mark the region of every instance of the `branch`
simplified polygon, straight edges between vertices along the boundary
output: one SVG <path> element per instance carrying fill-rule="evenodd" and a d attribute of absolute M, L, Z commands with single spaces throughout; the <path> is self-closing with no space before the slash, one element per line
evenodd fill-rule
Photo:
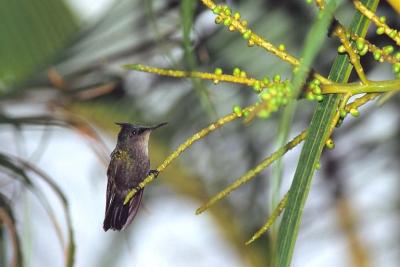
<path fill-rule="evenodd" d="M 234 112 L 227 115 L 219 119 L 215 122 L 209 125 L 198 132 L 189 138 L 167 157 L 162 164 L 158 166 L 157 171 L 161 172 L 173 162 L 182 153 L 192 145 L 212 132 L 216 130 L 227 123 L 231 122 L 245 114 L 250 112 L 259 104 L 257 103 L 244 108 L 241 112 Z M 124 206 L 128 203 L 138 191 L 142 189 L 154 180 L 155 176 L 152 172 L 141 182 L 134 188 L 129 191 L 126 196 L 124 202 Z"/>

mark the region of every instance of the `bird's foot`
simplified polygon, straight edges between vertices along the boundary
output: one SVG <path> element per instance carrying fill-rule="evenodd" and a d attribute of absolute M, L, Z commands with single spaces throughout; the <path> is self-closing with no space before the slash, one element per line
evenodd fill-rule
<path fill-rule="evenodd" d="M 154 178 L 157 178 L 159 174 L 159 171 L 157 170 L 150 170 L 149 173 L 150 174 L 154 175 Z"/>

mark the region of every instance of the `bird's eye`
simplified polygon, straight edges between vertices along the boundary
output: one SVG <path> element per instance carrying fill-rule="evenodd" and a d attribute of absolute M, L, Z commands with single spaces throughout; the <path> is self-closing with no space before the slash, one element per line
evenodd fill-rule
<path fill-rule="evenodd" d="M 136 135 L 137 133 L 137 131 L 136 130 L 132 130 L 131 135 Z"/>

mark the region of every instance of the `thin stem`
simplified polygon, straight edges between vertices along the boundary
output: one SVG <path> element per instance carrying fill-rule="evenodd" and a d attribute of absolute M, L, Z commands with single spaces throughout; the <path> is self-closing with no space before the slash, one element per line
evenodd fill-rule
<path fill-rule="evenodd" d="M 377 61 L 382 62 L 387 62 L 391 64 L 394 64 L 400 62 L 400 59 L 396 59 L 393 55 L 385 53 L 384 51 L 370 42 L 366 39 L 361 37 L 356 34 L 352 33 L 350 33 L 350 36 L 351 40 L 356 41 L 360 39 L 362 39 L 366 46 L 368 46 L 368 51 L 371 53 L 379 53 L 381 56 L 379 60 Z"/>
<path fill-rule="evenodd" d="M 287 152 L 302 142 L 305 138 L 307 134 L 307 130 L 305 130 L 297 136 L 291 141 L 282 147 L 277 150 L 265 159 L 258 165 L 239 178 L 217 194 L 211 198 L 204 204 L 196 210 L 196 214 L 200 214 L 209 208 L 214 204 L 225 197 L 238 188 L 249 181 L 279 158 L 283 156 Z"/>
<path fill-rule="evenodd" d="M 370 10 L 358 0 L 354 0 L 353 3 L 356 9 L 374 23 L 377 27 L 382 28 L 384 29 L 384 33 L 389 37 L 395 41 L 398 46 L 400 46 L 400 34 L 397 30 L 390 28 L 387 24 L 380 20 L 378 16 L 372 11 Z"/>
<path fill-rule="evenodd" d="M 296 67 L 300 65 L 300 60 L 295 57 L 284 50 L 280 49 L 268 41 L 263 37 L 251 31 L 247 26 L 247 22 L 243 20 L 237 19 L 233 16 L 225 14 L 226 13 L 222 12 L 218 13 L 218 15 L 222 21 L 229 19 L 230 21 L 229 25 L 230 29 L 236 30 L 243 35 L 249 32 L 248 41 L 249 46 L 256 45 L 264 49 L 268 52 Z M 201 0 L 204 5 L 213 11 L 217 6 L 212 0 Z M 327 84 L 331 81 L 318 73 L 314 73 L 314 77 L 321 81 L 321 83 Z"/>
<path fill-rule="evenodd" d="M 363 69 L 360 62 L 359 55 L 354 52 L 352 47 L 346 35 L 346 31 L 344 27 L 340 25 L 338 25 L 335 29 L 334 33 L 340 40 L 347 53 L 349 56 L 351 64 L 353 65 L 361 81 L 365 84 L 369 83 L 368 82 Z"/>
<path fill-rule="evenodd" d="M 381 93 L 400 90 L 400 79 L 395 80 L 375 81 L 369 81 L 368 84 L 350 83 L 346 84 L 336 83 L 321 85 L 322 93 L 325 94 L 345 94 L 349 93 L 353 95 L 365 93 Z"/>
<path fill-rule="evenodd" d="M 275 46 L 262 37 L 257 34 L 252 32 L 249 41 L 253 41 L 257 45 L 261 47 L 285 61 L 291 64 L 291 65 L 298 66 L 300 63 L 298 59 L 286 52 L 280 50 Z M 233 19 L 231 25 L 243 35 L 248 29 L 247 25 L 241 21 L 237 19 Z M 210 9 L 213 10 L 217 6 L 214 1 L 208 0 L 202 0 L 202 3 Z M 227 15 L 222 12 L 219 15 L 223 20 L 230 16 Z"/>
<path fill-rule="evenodd" d="M 346 110 L 355 109 L 356 109 L 370 101 L 374 99 L 380 95 L 379 93 L 368 93 L 363 96 L 356 99 L 351 103 L 347 105 L 346 106 Z"/>
<path fill-rule="evenodd" d="M 266 223 L 244 244 L 248 245 L 255 241 L 256 240 L 270 228 L 282 212 L 286 206 L 288 198 L 288 194 L 287 192 L 274 210 L 271 215 L 268 219 Z"/>
<path fill-rule="evenodd" d="M 140 64 L 130 64 L 123 67 L 126 69 L 140 71 L 144 72 L 153 73 L 158 75 L 171 77 L 178 78 L 199 78 L 205 80 L 209 80 L 214 81 L 214 83 L 222 82 L 226 82 L 246 85 L 249 86 L 253 86 L 257 82 L 261 84 L 261 87 L 266 86 L 263 81 L 253 78 L 232 75 L 226 74 L 219 74 L 203 72 L 195 71 L 187 71 L 167 69 L 152 67 Z"/>
<path fill-rule="evenodd" d="M 175 70 L 152 67 L 140 64 L 130 64 L 124 66 L 124 68 L 133 70 L 146 72 L 166 76 L 178 78 L 197 78 L 214 81 L 215 82 L 224 82 L 240 84 L 250 86 L 254 86 L 255 83 L 259 83 L 261 88 L 270 86 L 272 83 L 266 85 L 263 81 L 249 77 L 244 77 L 226 74 L 219 74 L 195 71 L 187 71 Z M 384 92 L 400 90 L 400 80 L 388 80 L 386 81 L 368 81 L 368 84 L 352 83 L 344 84 L 336 83 L 321 84 L 322 94 L 332 94 L 349 93 L 353 95 L 357 94 L 366 93 Z"/>
<path fill-rule="evenodd" d="M 268 231 L 273 224 L 276 220 L 276 219 L 281 213 L 285 208 L 287 204 L 288 193 L 285 194 L 285 195 L 274 210 L 270 216 L 267 220 L 267 222 L 255 233 L 250 240 L 246 242 L 246 246 L 247 245 L 253 242 L 257 239 L 261 237 L 266 231 Z M 369 101 L 374 99 L 375 98 L 380 94 L 377 93 L 370 93 L 372 94 L 367 94 L 359 98 L 358 98 L 351 103 L 346 105 L 345 110 L 349 110 L 353 108 L 358 108 L 363 105 Z M 330 129 L 330 133 L 329 136 L 330 136 L 337 123 L 337 122 L 340 117 L 339 112 L 337 112 L 334 117 L 332 121 L 332 125 Z"/>
<path fill-rule="evenodd" d="M 386 53 L 381 49 L 374 45 L 364 38 L 359 36 L 359 35 L 352 32 L 346 32 L 346 34 L 349 34 L 351 40 L 356 41 L 360 39 L 363 40 L 363 41 L 368 48 L 368 51 L 372 53 L 379 53 L 381 56 L 379 60 L 377 61 L 382 62 L 384 62 L 385 61 L 389 63 L 394 64 L 398 62 L 400 62 L 400 60 L 391 55 Z M 321 11 L 324 7 L 323 8 L 323 2 L 322 5 L 317 2 L 321 2 L 318 0 L 316 0 L 316 4 Z M 338 21 L 336 21 L 338 27 L 342 27 L 344 29 L 346 28 Z M 397 1 L 399 0 L 395 0 L 393 1 Z"/>

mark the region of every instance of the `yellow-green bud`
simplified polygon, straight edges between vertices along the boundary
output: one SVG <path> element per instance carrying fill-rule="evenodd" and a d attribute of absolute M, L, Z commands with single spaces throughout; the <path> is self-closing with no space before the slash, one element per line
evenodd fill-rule
<path fill-rule="evenodd" d="M 270 113 L 270 112 L 266 110 L 262 110 L 258 112 L 257 115 L 259 117 L 265 119 L 269 117 Z"/>
<path fill-rule="evenodd" d="M 233 112 L 239 117 L 241 117 L 243 115 L 241 107 L 237 105 L 236 104 L 233 108 Z"/>
<path fill-rule="evenodd" d="M 341 44 L 338 48 L 338 52 L 341 53 L 345 53 L 346 51 L 345 47 L 342 45 Z"/>
<path fill-rule="evenodd" d="M 351 109 L 349 110 L 351 111 L 349 111 L 352 116 L 355 117 L 359 117 L 360 116 L 360 112 L 357 110 L 359 109 L 353 108 Z"/>
<path fill-rule="evenodd" d="M 356 41 L 356 46 L 359 51 L 363 50 L 365 46 L 365 42 L 364 39 L 360 38 L 359 37 Z"/>
<path fill-rule="evenodd" d="M 224 10 L 225 15 L 230 16 L 231 14 L 231 9 L 230 8 L 226 6 Z"/>
<path fill-rule="evenodd" d="M 384 27 L 378 27 L 376 31 L 377 34 L 380 35 L 384 34 L 385 30 Z"/>
<path fill-rule="evenodd" d="M 272 96 L 270 94 L 268 91 L 263 91 L 260 95 L 260 96 L 262 100 L 266 101 L 270 100 Z"/>
<path fill-rule="evenodd" d="M 224 71 L 220 68 L 216 68 L 214 72 L 216 75 L 221 75 L 223 72 Z"/>
<path fill-rule="evenodd" d="M 389 33 L 388 36 L 392 38 L 395 38 L 397 34 L 397 30 L 392 29 Z"/>
<path fill-rule="evenodd" d="M 319 86 L 315 86 L 315 89 L 314 87 L 312 92 L 317 95 L 321 95 L 322 92 L 320 87 Z"/>
<path fill-rule="evenodd" d="M 386 54 L 390 54 L 394 51 L 394 47 L 392 45 L 388 45 L 388 46 L 383 47 L 383 52 Z"/>
<path fill-rule="evenodd" d="M 321 84 L 320 80 L 316 79 L 313 79 L 312 82 L 313 84 L 320 85 Z"/>
<path fill-rule="evenodd" d="M 225 18 L 224 23 L 225 26 L 230 26 L 232 22 L 232 19 L 230 17 L 226 17 L 228 18 Z"/>
<path fill-rule="evenodd" d="M 251 30 L 247 30 L 242 34 L 244 35 L 242 35 L 244 39 L 249 40 L 251 36 L 252 33 Z"/>
<path fill-rule="evenodd" d="M 217 6 L 212 10 L 213 12 L 213 13 L 217 15 L 218 14 L 221 12 L 221 6 Z"/>
<path fill-rule="evenodd" d="M 379 61 L 381 58 L 382 54 L 380 50 L 376 50 L 373 52 L 373 56 L 376 61 Z"/>
<path fill-rule="evenodd" d="M 394 63 L 392 68 L 394 73 L 400 73 L 400 63 Z"/>
<path fill-rule="evenodd" d="M 367 55 L 365 54 L 367 53 L 369 48 L 368 47 L 366 44 L 361 51 L 359 53 L 360 57 L 361 56 Z"/>
<path fill-rule="evenodd" d="M 277 74 L 273 77 L 273 81 L 277 83 L 281 81 L 281 76 L 278 74 Z"/>
<path fill-rule="evenodd" d="M 334 141 L 330 138 L 326 140 L 325 144 L 328 149 L 334 149 L 335 145 Z"/>
<path fill-rule="evenodd" d="M 261 85 L 259 81 L 255 81 L 253 85 L 253 89 L 257 92 L 259 92 L 261 89 Z"/>
<path fill-rule="evenodd" d="M 314 101 L 315 99 L 315 95 L 311 92 L 307 92 L 306 97 L 306 99 L 310 101 Z"/>
<path fill-rule="evenodd" d="M 317 162 L 315 166 L 315 169 L 318 170 L 319 170 L 321 166 L 320 163 L 321 162 Z"/>

